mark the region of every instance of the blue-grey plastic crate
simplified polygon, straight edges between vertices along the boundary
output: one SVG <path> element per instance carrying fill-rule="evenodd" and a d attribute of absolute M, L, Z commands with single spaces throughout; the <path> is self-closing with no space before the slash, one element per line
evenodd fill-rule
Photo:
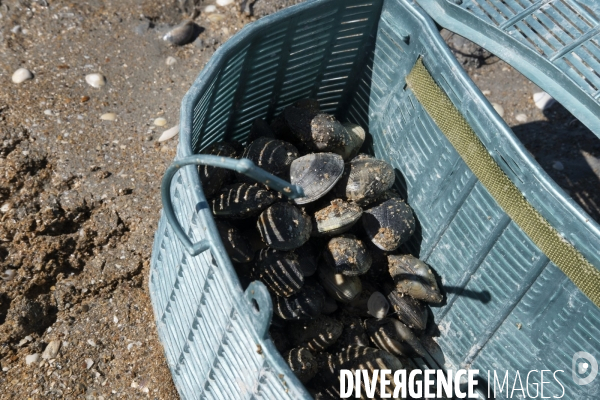
<path fill-rule="evenodd" d="M 189 157 L 217 140 L 246 140 L 251 122 L 259 116 L 270 120 L 295 100 L 310 97 L 319 99 L 323 110 L 367 128 L 371 138 L 366 149 L 397 168 L 397 188 L 405 195 L 419 222 L 417 234 L 403 249 L 424 259 L 441 277 L 448 304 L 432 310 L 441 335 L 437 338 L 445 357 L 415 361 L 424 366 L 452 369 L 467 367 L 485 370 L 519 371 L 523 378 L 530 370 L 561 370 L 566 398 L 590 399 L 599 397 L 600 379 L 586 386 L 575 385 L 571 378 L 572 357 L 576 351 L 586 351 L 600 360 L 600 310 L 553 264 L 497 205 L 406 85 L 406 77 L 420 57 L 435 80 L 466 119 L 495 160 L 540 214 L 597 268 L 600 264 L 600 227 L 552 181 L 527 152 L 451 55 L 432 22 L 418 6 L 404 0 L 313 0 L 252 23 L 217 50 L 182 102 L 180 140 L 177 159 Z M 155 239 L 151 264 L 150 291 L 160 338 L 176 385 L 182 398 L 304 398 L 309 396 L 267 338 L 272 306 L 263 284 L 256 282 L 244 293 L 219 239 L 194 166 L 187 166 L 175 174 L 169 193 L 175 216 L 192 243 L 208 240 L 195 250 L 209 249 L 194 257 L 184 248 L 163 211 Z M 554 381 L 545 385 L 545 393 L 560 395 L 560 386 Z M 539 375 L 533 375 L 529 382 L 540 383 Z M 256 300 L 259 312 L 251 303 Z"/>
<path fill-rule="evenodd" d="M 471 40 L 500 57 L 550 94 L 600 138 L 600 1 L 596 0 L 416 0 L 432 18 L 442 26 Z"/>

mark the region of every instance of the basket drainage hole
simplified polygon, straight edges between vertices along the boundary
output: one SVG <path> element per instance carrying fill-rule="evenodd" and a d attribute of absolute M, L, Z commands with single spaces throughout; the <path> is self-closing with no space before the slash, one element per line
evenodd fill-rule
<path fill-rule="evenodd" d="M 255 312 L 258 313 L 260 312 L 260 308 L 257 301 L 254 299 L 252 299 L 252 305 Z"/>

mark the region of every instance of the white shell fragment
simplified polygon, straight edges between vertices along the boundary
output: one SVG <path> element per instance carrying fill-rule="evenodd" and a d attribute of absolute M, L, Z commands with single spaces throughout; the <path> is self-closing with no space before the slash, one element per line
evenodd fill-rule
<path fill-rule="evenodd" d="M 51 359 L 56 358 L 57 355 L 61 346 L 61 342 L 57 340 L 52 340 L 47 346 L 42 354 L 42 358 L 45 359 Z"/>
<path fill-rule="evenodd" d="M 217 9 L 215 5 L 207 5 L 203 10 L 204 13 L 213 13 L 217 11 Z"/>
<path fill-rule="evenodd" d="M 154 123 L 154 125 L 161 127 L 165 126 L 167 124 L 167 120 L 165 118 L 159 117 L 160 118 L 156 118 L 153 123 Z"/>
<path fill-rule="evenodd" d="M 385 297 L 381 292 L 375 291 L 371 295 L 367 303 L 368 313 L 376 318 L 380 319 L 385 317 L 388 314 L 390 305 Z"/>
<path fill-rule="evenodd" d="M 528 119 L 526 114 L 522 113 L 520 113 L 516 115 L 515 118 L 517 122 L 523 123 L 527 122 Z"/>
<path fill-rule="evenodd" d="M 114 113 L 104 113 L 106 114 L 102 114 L 100 117 L 101 120 L 112 121 L 116 120 L 116 114 Z"/>
<path fill-rule="evenodd" d="M 537 108 L 543 111 L 549 108 L 554 104 L 555 100 L 552 96 L 545 92 L 539 92 L 533 94 L 533 99 L 535 104 Z"/>
<path fill-rule="evenodd" d="M 94 362 L 91 358 L 86 358 L 85 361 L 86 365 L 86 369 L 90 369 L 93 366 Z"/>
<path fill-rule="evenodd" d="M 28 69 L 24 68 L 19 68 L 13 73 L 12 77 L 12 81 L 17 84 L 18 84 L 22 83 L 27 80 L 33 79 L 33 74 Z"/>
<path fill-rule="evenodd" d="M 166 64 L 169 66 L 171 66 L 177 63 L 177 59 L 175 57 L 169 56 L 166 60 Z"/>
<path fill-rule="evenodd" d="M 29 365 L 33 363 L 37 363 L 38 362 L 40 358 L 40 354 L 39 353 L 35 353 L 35 354 L 28 355 L 25 357 L 26 365 Z"/>
<path fill-rule="evenodd" d="M 16 271 L 12 269 L 6 269 L 0 276 L 3 280 L 8 281 L 14 279 L 15 275 L 16 275 Z"/>
<path fill-rule="evenodd" d="M 234 0 L 217 0 L 216 3 L 218 6 L 222 6 L 222 7 L 230 5 L 234 3 Z"/>
<path fill-rule="evenodd" d="M 106 78 L 101 74 L 97 73 L 93 73 L 85 76 L 85 81 L 91 86 L 95 88 L 99 88 L 103 87 L 106 83 Z"/>
<path fill-rule="evenodd" d="M 504 116 L 504 107 L 497 103 L 492 103 L 493 108 L 494 108 L 501 118 L 502 117 Z"/>
<path fill-rule="evenodd" d="M 163 142 L 168 140 L 172 138 L 178 134 L 180 129 L 179 125 L 177 125 L 163 132 L 161 136 L 160 136 L 158 140 L 159 142 Z"/>

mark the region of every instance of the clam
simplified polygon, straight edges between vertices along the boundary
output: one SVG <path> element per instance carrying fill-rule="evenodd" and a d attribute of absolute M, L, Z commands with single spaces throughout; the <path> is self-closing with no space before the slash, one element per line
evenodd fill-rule
<path fill-rule="evenodd" d="M 414 355 L 423 356 L 427 354 L 422 344 L 412 331 L 404 324 L 398 320 L 389 318 L 385 318 L 379 320 L 373 319 L 369 319 L 365 321 L 366 330 L 372 342 L 379 348 L 395 355 L 414 356 Z"/>
<path fill-rule="evenodd" d="M 271 247 L 278 250 L 291 250 L 299 247 L 309 240 L 312 227 L 311 219 L 301 210 L 293 205 L 288 203 L 281 202 L 272 205 L 260 214 L 257 225 L 264 242 Z"/>
<path fill-rule="evenodd" d="M 403 201 L 397 198 L 393 198 L 384 202 L 379 205 L 364 211 L 362 217 L 362 223 L 367 235 L 376 246 L 385 251 L 392 251 L 398 248 L 402 243 L 406 242 L 415 231 L 415 219 L 411 208 Z"/>
<path fill-rule="evenodd" d="M 389 267 L 389 271 L 399 292 L 410 296 L 415 299 L 422 300 L 431 303 L 442 303 L 443 297 L 440 292 L 434 275 L 427 264 L 412 255 L 392 255 L 388 257 Z"/>
<path fill-rule="evenodd" d="M 323 304 L 322 314 L 329 315 L 337 311 L 338 307 L 337 303 L 334 299 L 327 295 L 325 295 L 324 306 Z"/>
<path fill-rule="evenodd" d="M 348 160 L 354 158 L 359 152 L 364 142 L 366 137 L 366 133 L 364 129 L 359 125 L 351 123 L 344 123 L 343 125 L 346 130 L 348 138 L 346 142 L 348 143 L 341 148 L 339 153 L 343 158 L 344 160 Z"/>
<path fill-rule="evenodd" d="M 297 255 L 300 268 L 301 271 L 305 277 L 313 276 L 317 269 L 317 253 L 314 247 L 310 242 L 306 242 L 305 244 L 294 250 Z"/>
<path fill-rule="evenodd" d="M 207 198 L 211 197 L 215 193 L 219 190 L 223 184 L 233 176 L 233 171 L 227 169 L 203 165 L 198 165 L 198 171 L 204 193 Z M 219 143 L 215 143 L 202 150 L 200 154 L 207 154 L 235 158 L 236 154 L 236 149 L 227 143 L 221 142 Z"/>
<path fill-rule="evenodd" d="M 305 348 L 293 348 L 283 354 L 283 358 L 289 365 L 291 370 L 302 383 L 306 383 L 316 375 L 318 368 L 317 361 L 309 350 Z"/>
<path fill-rule="evenodd" d="M 345 152 L 345 148 L 349 145 L 349 137 L 346 128 L 331 115 L 322 113 L 320 113 L 313 117 L 310 124 L 310 139 L 307 144 L 313 151 L 328 152 Z"/>
<path fill-rule="evenodd" d="M 343 303 L 348 303 L 358 295 L 362 290 L 362 284 L 358 276 L 348 276 L 338 273 L 331 267 L 324 263 L 319 266 L 318 275 L 321 284 L 328 294 L 334 299 Z"/>
<path fill-rule="evenodd" d="M 288 171 L 291 164 L 299 155 L 297 148 L 291 144 L 287 142 L 275 139 L 268 138 L 263 136 L 256 139 L 249 144 L 244 150 L 242 157 L 249 159 L 266 171 L 277 176 L 284 176 Z M 240 180 L 246 182 L 252 181 L 253 179 L 239 173 L 237 175 Z"/>
<path fill-rule="evenodd" d="M 360 218 L 362 214 L 362 208 L 356 204 L 347 202 L 341 199 L 335 199 L 330 202 L 330 205 L 315 212 L 313 220 L 313 236 L 332 235 L 336 235 L 348 231 Z"/>
<path fill-rule="evenodd" d="M 373 376 L 380 370 L 386 370 L 391 371 L 385 374 L 386 379 L 389 384 L 385 386 L 377 384 L 374 385 L 375 387 L 376 398 L 392 397 L 395 388 L 395 384 L 393 376 L 395 371 L 406 368 L 398 358 L 386 351 L 364 346 L 348 346 L 347 348 L 335 355 L 330 355 L 327 364 L 329 368 L 322 368 L 323 376 L 321 381 L 328 382 L 331 388 L 331 392 L 338 393 L 334 398 L 339 398 L 339 383 L 340 371 L 343 369 L 348 369 L 354 374 L 358 371 L 367 371 L 369 377 Z M 366 387 L 363 379 L 362 384 L 361 392 L 366 393 Z M 380 393 L 383 387 L 386 394 Z"/>
<path fill-rule="evenodd" d="M 291 163 L 290 172 L 290 182 L 303 188 L 305 196 L 294 200 L 298 204 L 305 204 L 316 200 L 322 197 L 333 188 L 343 174 L 344 168 L 344 163 L 342 157 L 333 153 L 312 153 L 296 159 Z"/>
<path fill-rule="evenodd" d="M 252 142 L 256 139 L 260 137 L 264 137 L 272 139 L 275 139 L 275 134 L 272 128 L 261 118 L 256 118 L 253 122 L 250 129 L 250 133 L 248 138 L 248 142 Z"/>
<path fill-rule="evenodd" d="M 368 313 L 374 317 L 379 319 L 383 318 L 388 315 L 390 305 L 385 296 L 379 291 L 376 291 L 372 293 L 367 302 Z"/>
<path fill-rule="evenodd" d="M 364 155 L 359 155 L 353 159 L 347 164 L 343 175 L 334 190 L 336 195 L 350 201 L 354 201 L 360 204 L 367 204 L 373 201 L 381 194 L 392 187 L 395 180 L 395 174 L 392 166 L 384 161 L 380 160 Z"/>
<path fill-rule="evenodd" d="M 398 319 L 408 326 L 409 328 L 421 331 L 426 328 L 428 315 L 428 309 L 425 304 L 413 298 L 398 291 L 396 287 L 386 287 L 387 298 L 397 314 Z"/>
<path fill-rule="evenodd" d="M 368 312 L 368 303 L 369 299 L 373 293 L 377 291 L 377 288 L 372 285 L 368 282 L 362 282 L 362 292 L 358 295 L 351 301 L 343 307 L 345 313 L 349 315 L 362 317 L 363 318 L 370 318 L 371 316 Z"/>
<path fill-rule="evenodd" d="M 292 321 L 288 326 L 288 337 L 293 346 L 301 346 L 306 347 L 313 352 L 319 352 L 325 350 L 334 343 L 341 335 L 343 328 L 342 323 L 330 317 L 322 315 L 314 319 L 305 321 Z"/>
<path fill-rule="evenodd" d="M 337 313 L 337 319 L 343 327 L 342 333 L 334 345 L 330 350 L 333 352 L 337 352 L 341 351 L 347 347 L 354 345 L 367 346 L 370 344 L 368 336 L 364 328 L 363 319 L 357 316 L 352 315 L 344 309 L 341 313 Z"/>
<path fill-rule="evenodd" d="M 370 255 L 362 241 L 351 235 L 345 235 L 333 238 L 328 243 L 322 254 L 324 260 L 336 273 L 348 276 L 355 276 L 364 274 L 371 266 L 372 260 Z"/>
<path fill-rule="evenodd" d="M 254 257 L 254 252 L 246 236 L 244 236 L 240 230 L 227 221 L 216 220 L 215 222 L 225 248 L 232 261 L 239 263 L 247 263 L 252 261 Z"/>
<path fill-rule="evenodd" d="M 301 290 L 305 279 L 299 269 L 298 262 L 296 256 L 293 252 L 284 252 L 271 249 L 265 249 L 260 251 L 257 259 L 255 276 L 259 279 L 276 295 L 282 297 L 289 297 Z"/>
<path fill-rule="evenodd" d="M 279 353 L 282 354 L 286 352 L 291 346 L 287 334 L 283 328 L 275 326 L 272 324 L 269 329 L 270 337 L 274 345 Z"/>
<path fill-rule="evenodd" d="M 276 194 L 257 185 L 252 185 L 245 183 L 237 183 L 222 188 L 218 194 L 211 200 L 211 205 L 212 211 L 215 216 L 227 218 L 246 218 L 257 214 L 273 203 L 276 199 Z"/>
<path fill-rule="evenodd" d="M 319 103 L 315 100 L 308 99 L 299 101 L 285 108 L 281 114 L 275 119 L 271 125 L 277 136 L 293 142 L 297 144 L 304 149 L 309 150 L 310 148 L 308 145 L 311 139 L 311 130 L 310 125 L 312 120 L 319 112 Z"/>
<path fill-rule="evenodd" d="M 325 301 L 325 294 L 323 288 L 315 283 L 309 282 L 305 282 L 301 290 L 289 297 L 283 297 L 275 296 L 273 303 L 274 313 L 285 320 L 294 320 L 311 319 L 320 315 Z"/>
<path fill-rule="evenodd" d="M 192 21 L 185 21 L 171 30 L 163 36 L 163 40 L 167 41 L 175 45 L 180 46 L 193 42 L 197 38 L 201 31 L 200 27 Z"/>

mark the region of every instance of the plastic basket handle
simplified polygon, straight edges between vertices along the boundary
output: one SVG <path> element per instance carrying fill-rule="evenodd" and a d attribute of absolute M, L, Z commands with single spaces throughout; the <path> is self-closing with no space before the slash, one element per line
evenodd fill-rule
<path fill-rule="evenodd" d="M 291 184 L 269 173 L 258 167 L 249 159 L 235 159 L 212 155 L 193 155 L 173 162 L 166 171 L 163 178 L 161 186 L 161 195 L 164 212 L 170 225 L 186 250 L 190 255 L 195 256 L 209 249 L 213 243 L 210 237 L 210 232 L 208 238 L 204 239 L 197 243 L 192 243 L 184 231 L 175 214 L 170 194 L 171 181 L 176 173 L 183 167 L 189 165 L 204 165 L 229 169 L 237 171 L 282 193 L 291 199 L 305 196 L 301 186 Z"/>

